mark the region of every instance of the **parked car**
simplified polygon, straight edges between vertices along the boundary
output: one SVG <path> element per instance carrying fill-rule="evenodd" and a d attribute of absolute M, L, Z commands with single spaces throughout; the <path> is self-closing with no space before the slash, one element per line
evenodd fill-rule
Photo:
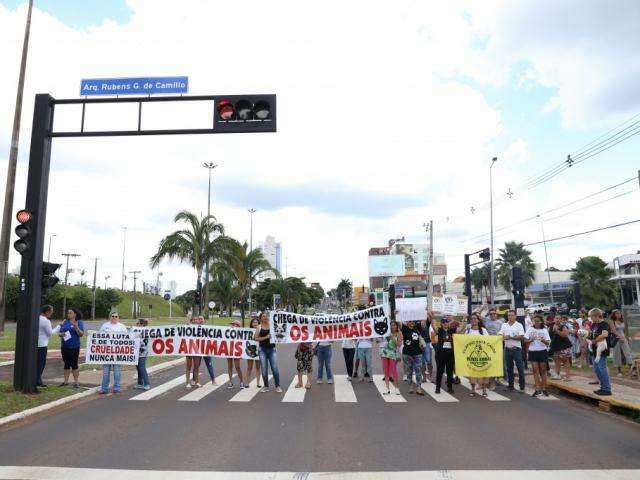
<path fill-rule="evenodd" d="M 542 312 L 545 306 L 545 304 L 541 303 L 530 304 L 526 309 L 526 312 L 531 315 L 532 314 Z"/>

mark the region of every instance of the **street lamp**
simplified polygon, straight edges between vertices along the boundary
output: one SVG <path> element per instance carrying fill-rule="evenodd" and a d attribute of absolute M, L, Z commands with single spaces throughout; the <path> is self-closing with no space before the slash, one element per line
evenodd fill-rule
<path fill-rule="evenodd" d="M 490 247 L 491 251 L 490 264 L 490 304 L 493 305 L 494 303 L 494 247 L 493 224 L 493 204 L 492 181 L 492 169 L 494 165 L 497 160 L 497 157 L 493 157 L 491 162 L 489 175 L 490 179 Z"/>
<path fill-rule="evenodd" d="M 252 243 L 253 235 L 253 215 L 257 210 L 252 208 L 247 210 L 250 214 L 250 253 L 253 249 L 253 241 Z M 249 314 L 251 317 L 252 305 L 252 289 L 251 280 L 250 278 L 249 290 L 249 294 L 248 298 L 249 304 Z"/>
<path fill-rule="evenodd" d="M 125 272 L 125 262 L 126 240 L 126 234 L 127 228 L 125 225 L 123 228 L 122 226 L 123 232 L 123 239 L 122 260 L 122 264 L 121 285 L 121 289 L 124 293 L 125 287 L 125 283 L 126 279 Z"/>
<path fill-rule="evenodd" d="M 108 282 L 107 284 L 109 277 L 110 279 L 110 275 L 107 275 L 104 277 L 105 281 L 105 291 L 107 288 Z"/>
<path fill-rule="evenodd" d="M 55 234 L 51 234 L 49 238 L 48 254 L 47 258 L 47 262 L 51 262 L 50 261 L 51 250 L 52 238 L 58 236 Z"/>
<path fill-rule="evenodd" d="M 211 162 L 205 162 L 202 166 L 208 170 L 208 195 L 207 218 L 207 222 L 211 221 L 209 218 L 211 215 L 211 184 L 212 172 L 218 165 Z M 207 317 L 209 316 L 208 301 L 208 293 L 209 271 L 209 257 L 210 256 L 206 255 L 205 280 L 205 290 L 204 294 L 205 302 L 205 307 L 203 307 L 207 309 Z M 207 232 L 207 244 L 209 241 L 209 235 Z"/>

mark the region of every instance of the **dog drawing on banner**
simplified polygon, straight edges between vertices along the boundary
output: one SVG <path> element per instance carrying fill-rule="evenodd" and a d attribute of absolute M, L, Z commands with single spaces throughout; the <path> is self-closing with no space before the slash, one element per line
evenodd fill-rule
<path fill-rule="evenodd" d="M 273 325 L 275 338 L 279 341 L 283 341 L 287 335 L 287 324 L 286 320 L 283 315 L 276 315 L 273 321 Z"/>

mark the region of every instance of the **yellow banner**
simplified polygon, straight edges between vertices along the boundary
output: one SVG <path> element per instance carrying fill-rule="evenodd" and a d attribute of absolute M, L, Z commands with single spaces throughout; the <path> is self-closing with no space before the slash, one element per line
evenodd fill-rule
<path fill-rule="evenodd" d="M 496 335 L 469 335 L 455 334 L 453 337 L 455 361 L 455 371 L 457 375 L 467 377 L 502 377 L 503 373 L 503 341 L 502 336 Z"/>

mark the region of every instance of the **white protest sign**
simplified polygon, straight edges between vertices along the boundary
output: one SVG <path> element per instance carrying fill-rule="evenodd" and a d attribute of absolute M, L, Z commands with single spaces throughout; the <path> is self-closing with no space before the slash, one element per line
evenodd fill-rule
<path fill-rule="evenodd" d="M 85 361 L 88 364 L 104 364 L 127 365 L 137 365 L 140 346 L 140 338 L 127 332 L 108 332 L 88 331 L 87 338 Z"/>
<path fill-rule="evenodd" d="M 417 297 L 413 298 L 398 298 L 395 300 L 396 310 L 396 320 L 404 322 L 409 321 L 419 321 L 426 320 L 426 308 L 427 306 L 426 297 Z"/>

